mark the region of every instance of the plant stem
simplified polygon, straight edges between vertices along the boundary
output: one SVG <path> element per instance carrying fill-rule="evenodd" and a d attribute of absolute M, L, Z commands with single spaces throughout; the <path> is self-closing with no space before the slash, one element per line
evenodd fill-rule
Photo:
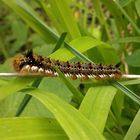
<path fill-rule="evenodd" d="M 114 0 L 114 1 L 116 5 L 124 15 L 126 18 L 132 25 L 139 35 L 140 35 L 140 30 L 136 24 L 135 23 L 126 12 L 120 5 L 116 0 Z"/>

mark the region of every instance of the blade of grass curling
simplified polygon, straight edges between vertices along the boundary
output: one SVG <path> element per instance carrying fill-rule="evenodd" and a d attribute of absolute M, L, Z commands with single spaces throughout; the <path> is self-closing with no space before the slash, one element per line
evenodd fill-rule
<path fill-rule="evenodd" d="M 11 117 L 9 118 L 1 118 L 0 121 L 0 136 L 2 140 L 21 140 L 29 140 L 27 139 L 34 140 L 36 139 L 41 140 L 51 140 L 49 139 L 57 140 L 61 139 L 62 140 L 68 140 L 68 138 L 66 134 L 57 121 L 53 119 L 43 118 L 24 117 Z"/>
<path fill-rule="evenodd" d="M 54 116 L 59 123 L 62 127 L 70 139 L 81 140 L 81 139 L 86 140 L 96 139 L 97 140 L 105 140 L 105 139 L 93 124 L 87 119 L 77 110 L 73 107 L 64 101 L 60 99 L 60 98 L 53 94 L 48 92 L 47 94 L 44 92 L 40 90 L 37 89 L 35 90 L 30 91 L 30 95 L 31 95 L 37 99 L 47 108 L 52 112 Z"/>
<path fill-rule="evenodd" d="M 124 138 L 124 140 L 136 140 L 137 137 L 140 133 L 140 124 L 139 126 L 140 122 L 140 108 L 136 115 L 131 125 L 130 126 L 130 127 L 127 132 Z"/>
<path fill-rule="evenodd" d="M 112 102 L 117 91 L 117 89 L 111 86 L 101 86 L 97 87 L 89 88 L 89 89 L 80 106 L 79 111 L 95 125 L 98 130 L 102 133 L 104 129 L 106 122 L 110 109 Z"/>
<path fill-rule="evenodd" d="M 12 81 L 9 83 L 5 85 L 0 87 L 0 100 L 2 100 L 11 94 L 16 92 L 24 88 L 32 82 L 33 82 L 34 78 L 29 78 L 25 77 L 27 78 L 17 78 Z"/>
<path fill-rule="evenodd" d="M 71 84 L 71 83 L 62 73 L 56 66 L 55 69 L 59 75 L 59 76 L 63 81 L 70 91 L 72 92 L 74 97 L 72 98 L 77 102 L 79 103 L 77 104 L 80 104 L 83 98 L 83 97 L 82 93 Z"/>
<path fill-rule="evenodd" d="M 112 81 L 111 84 L 115 87 L 120 90 L 124 93 L 134 101 L 140 105 L 140 97 L 138 96 L 133 92 L 119 82 L 115 81 Z"/>
<path fill-rule="evenodd" d="M 16 116 L 20 116 L 21 112 L 22 113 L 29 102 L 32 96 L 27 94 L 26 94 L 23 99 L 19 106 L 15 115 Z M 38 78 L 33 82 L 32 87 L 37 88 L 40 84 L 43 78 L 41 77 L 39 78 Z"/>

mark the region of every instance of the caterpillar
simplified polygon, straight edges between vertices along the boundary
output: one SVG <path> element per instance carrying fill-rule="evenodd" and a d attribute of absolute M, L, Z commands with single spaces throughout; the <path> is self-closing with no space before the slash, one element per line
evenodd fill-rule
<path fill-rule="evenodd" d="M 58 76 L 58 74 L 54 68 L 54 66 L 58 68 L 66 77 L 70 77 L 73 79 L 81 78 L 82 79 L 87 79 L 94 78 L 99 80 L 102 79 L 117 79 L 121 78 L 122 74 L 122 73 L 119 68 L 120 64 L 112 65 L 107 65 L 91 63 L 70 62 L 62 62 L 58 60 L 55 60 L 48 58 L 40 56 L 41 55 L 34 54 L 32 50 L 31 50 L 26 53 L 17 55 L 13 60 L 13 66 L 16 72 L 21 73 L 31 73 L 43 75 L 50 77 L 54 77 Z"/>

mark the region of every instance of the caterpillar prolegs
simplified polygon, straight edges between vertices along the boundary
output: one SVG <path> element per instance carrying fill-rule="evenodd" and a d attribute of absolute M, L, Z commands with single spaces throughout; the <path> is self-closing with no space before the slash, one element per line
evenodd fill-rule
<path fill-rule="evenodd" d="M 85 63 L 75 62 L 77 63 L 71 62 L 62 62 L 58 60 L 54 60 L 49 58 L 43 57 L 39 55 L 33 53 L 31 49 L 30 51 L 29 51 L 25 54 L 21 54 L 15 57 L 13 61 L 13 65 L 16 72 L 23 73 L 34 73 L 47 76 L 54 77 L 58 76 L 58 74 L 54 68 L 54 66 L 58 68 L 66 77 L 70 77 L 73 79 L 81 78 L 82 79 L 87 79 L 94 78 L 99 80 L 102 79 L 117 79 L 121 78 L 122 74 L 122 73 L 119 68 L 119 64 L 115 65 L 108 65 L 89 63 Z"/>

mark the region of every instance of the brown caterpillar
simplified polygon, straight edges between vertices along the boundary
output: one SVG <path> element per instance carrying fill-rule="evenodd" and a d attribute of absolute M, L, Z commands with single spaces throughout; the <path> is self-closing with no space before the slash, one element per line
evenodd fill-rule
<path fill-rule="evenodd" d="M 54 66 L 56 66 L 66 77 L 70 77 L 73 79 L 81 78 L 84 79 L 94 78 L 97 79 L 117 79 L 121 78 L 122 74 L 119 68 L 119 65 L 121 64 L 113 65 L 106 65 L 90 63 L 79 63 L 81 62 L 73 63 L 71 61 L 71 63 L 67 61 L 68 62 L 60 62 L 59 60 L 55 60 L 48 58 L 43 57 L 39 55 L 33 53 L 31 49 L 30 51 L 29 51 L 25 54 L 21 54 L 14 58 L 13 63 L 14 68 L 16 72 L 23 73 L 36 73 L 41 75 L 45 75 L 49 77 L 49 76 L 53 77 L 58 76 L 58 73 L 55 71 Z"/>

